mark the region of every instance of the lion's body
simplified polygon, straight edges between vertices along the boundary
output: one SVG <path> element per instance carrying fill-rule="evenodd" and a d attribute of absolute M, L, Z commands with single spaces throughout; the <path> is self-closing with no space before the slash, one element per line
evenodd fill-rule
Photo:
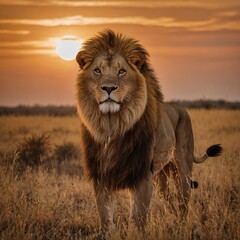
<path fill-rule="evenodd" d="M 194 148 L 192 128 L 190 119 L 186 111 L 178 105 L 163 103 L 163 97 L 157 80 L 147 58 L 148 54 L 137 41 L 121 36 L 109 30 L 86 42 L 82 51 L 78 53 L 77 60 L 81 69 L 77 82 L 78 111 L 81 125 L 81 146 L 89 179 L 93 181 L 97 204 L 103 230 L 108 230 L 113 221 L 112 210 L 112 195 L 116 190 L 129 189 L 131 193 L 131 216 L 139 226 L 144 222 L 152 193 L 152 176 L 158 176 L 161 190 L 166 193 L 167 187 L 167 172 L 173 171 L 179 193 L 180 202 L 183 206 L 183 213 L 188 201 L 191 187 L 190 180 L 194 157 L 193 152 Z"/>
<path fill-rule="evenodd" d="M 167 199 L 168 188 L 167 183 L 167 179 L 171 171 L 174 178 L 176 186 L 178 189 L 178 197 L 180 201 L 180 207 L 182 211 L 182 214 L 185 214 L 186 206 L 188 202 L 190 194 L 191 188 L 191 181 L 192 167 L 194 160 L 194 144 L 193 135 L 190 117 L 189 116 L 185 109 L 178 105 L 169 103 L 165 103 L 163 106 L 162 118 L 161 119 L 154 147 L 153 170 L 153 175 L 157 175 L 160 187 L 160 188 Z"/>

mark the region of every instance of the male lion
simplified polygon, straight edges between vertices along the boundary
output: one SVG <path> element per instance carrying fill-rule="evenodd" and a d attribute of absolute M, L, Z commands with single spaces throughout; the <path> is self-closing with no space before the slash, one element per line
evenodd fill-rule
<path fill-rule="evenodd" d="M 211 146 L 202 158 L 194 157 L 194 144 L 191 123 L 189 116 L 183 108 L 177 105 L 163 102 L 163 97 L 156 77 L 149 63 L 147 51 L 135 40 L 107 30 L 85 42 L 82 49 L 78 54 L 76 58 L 81 70 L 76 83 L 78 107 L 81 129 L 81 146 L 88 176 L 93 183 L 102 228 L 103 232 L 111 229 L 113 222 L 113 204 L 112 200 L 113 194 L 116 190 L 129 189 L 131 194 L 131 216 L 134 222 L 140 227 L 144 225 L 152 194 L 152 177 L 156 176 L 165 197 L 168 188 L 167 181 L 167 175 L 172 171 L 178 191 L 179 206 L 184 216 L 190 195 L 192 163 L 201 163 L 209 157 L 218 156 L 222 150 L 220 145 Z"/>

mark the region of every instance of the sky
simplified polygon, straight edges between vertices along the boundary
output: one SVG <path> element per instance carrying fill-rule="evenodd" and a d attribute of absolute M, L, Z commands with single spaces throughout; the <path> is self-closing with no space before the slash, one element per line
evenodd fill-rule
<path fill-rule="evenodd" d="M 193 0 L 189 1 L 167 0 L 158 0 L 106 1 L 44 0 L 40 1 L 32 0 L 0 0 L 0 105 L 10 106 L 21 105 L 46 105 L 50 104 L 59 105 L 75 105 L 75 82 L 79 69 L 76 61 L 65 61 L 58 56 L 55 50 L 56 40 L 65 35 L 73 35 L 80 39 L 85 40 L 108 28 L 138 40 L 146 48 L 150 55 L 150 60 L 160 84 L 166 101 L 170 100 L 223 99 L 230 101 L 240 101 L 240 0 Z"/>

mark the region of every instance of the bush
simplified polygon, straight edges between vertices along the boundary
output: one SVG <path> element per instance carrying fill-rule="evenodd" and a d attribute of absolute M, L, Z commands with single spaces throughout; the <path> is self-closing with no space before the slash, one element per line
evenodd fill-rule
<path fill-rule="evenodd" d="M 60 161 L 68 160 L 73 159 L 77 159 L 79 156 L 79 149 L 71 142 L 66 142 L 60 145 L 55 145 L 54 154 L 55 158 Z"/>
<path fill-rule="evenodd" d="M 19 144 L 17 152 L 18 154 L 19 159 L 28 166 L 34 167 L 38 167 L 41 163 L 43 159 L 47 157 L 50 151 L 50 147 L 49 136 L 48 136 L 44 134 L 39 135 L 37 134 L 32 134 L 31 136 L 24 139 L 22 143 Z"/>

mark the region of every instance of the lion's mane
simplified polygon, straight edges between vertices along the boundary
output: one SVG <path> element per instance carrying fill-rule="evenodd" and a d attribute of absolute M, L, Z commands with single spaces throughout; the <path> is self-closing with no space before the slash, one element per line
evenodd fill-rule
<path fill-rule="evenodd" d="M 156 78 L 148 60 L 148 53 L 136 40 L 117 34 L 110 30 L 107 30 L 85 42 L 84 46 L 77 56 L 77 61 L 81 69 L 76 84 L 78 107 L 81 125 L 81 147 L 88 177 L 96 183 L 100 183 L 104 187 L 114 190 L 137 187 L 140 182 L 149 174 L 153 155 L 152 150 L 152 146 L 154 142 L 154 134 L 157 130 L 158 124 L 161 118 L 161 109 L 163 98 Z M 126 109 L 123 108 L 119 113 L 109 114 L 102 114 L 99 110 L 98 105 L 91 103 L 88 99 L 91 94 L 86 92 L 89 77 L 86 73 L 86 69 L 90 66 L 96 56 L 103 54 L 108 54 L 109 58 L 116 53 L 124 57 L 129 64 L 137 72 L 139 77 L 144 84 L 142 88 L 143 94 L 147 94 L 147 102 L 145 103 L 143 112 L 139 114 L 138 108 L 133 104 Z"/>

